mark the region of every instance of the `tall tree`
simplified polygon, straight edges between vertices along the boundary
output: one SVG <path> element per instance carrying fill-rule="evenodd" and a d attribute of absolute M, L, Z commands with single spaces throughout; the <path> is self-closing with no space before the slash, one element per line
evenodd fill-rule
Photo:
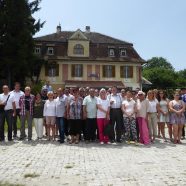
<path fill-rule="evenodd" d="M 33 66 L 34 68 L 36 58 L 33 53 L 34 45 L 33 35 L 39 31 L 43 27 L 44 21 L 42 24 L 40 20 L 36 20 L 31 16 L 40 9 L 39 6 L 41 0 L 35 0 L 30 2 L 27 0 L 0 0 L 0 59 L 0 68 L 1 76 L 7 79 L 10 86 L 13 81 L 17 81 L 24 82 L 26 77 L 31 77 Z"/>
<path fill-rule="evenodd" d="M 171 63 L 168 62 L 165 58 L 161 57 L 154 57 L 152 58 L 146 61 L 148 62 L 143 66 L 143 69 L 149 69 L 157 67 L 162 68 L 173 70 L 174 70 L 173 65 L 172 67 Z"/>
<path fill-rule="evenodd" d="M 147 60 L 147 62 L 143 67 L 143 76 L 149 80 L 151 83 L 152 81 L 152 87 L 155 88 L 159 88 L 164 89 L 168 87 L 173 87 L 177 86 L 176 81 L 176 80 L 178 77 L 174 70 L 173 66 L 164 58 L 160 57 L 154 57 L 149 60 Z"/>

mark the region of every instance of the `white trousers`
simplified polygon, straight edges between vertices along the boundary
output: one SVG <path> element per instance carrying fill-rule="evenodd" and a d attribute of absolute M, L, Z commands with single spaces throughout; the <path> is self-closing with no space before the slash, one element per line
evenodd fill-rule
<path fill-rule="evenodd" d="M 33 120 L 35 127 L 36 133 L 38 138 L 42 138 L 43 136 L 43 118 L 34 118 Z"/>

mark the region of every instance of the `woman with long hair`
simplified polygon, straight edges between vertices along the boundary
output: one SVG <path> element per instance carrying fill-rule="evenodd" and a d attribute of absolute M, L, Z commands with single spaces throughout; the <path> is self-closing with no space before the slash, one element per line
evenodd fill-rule
<path fill-rule="evenodd" d="M 181 144 L 181 141 L 180 141 L 182 133 L 182 129 L 185 123 L 185 118 L 184 114 L 185 108 L 185 103 L 181 100 L 179 100 L 180 96 L 179 92 L 177 90 L 174 94 L 174 98 L 171 102 L 170 100 L 169 106 L 171 113 L 170 118 L 170 122 L 173 126 L 173 132 L 174 140 L 174 144 L 179 143 L 177 144 Z"/>
<path fill-rule="evenodd" d="M 35 98 L 33 110 L 33 121 L 35 125 L 36 135 L 37 133 L 37 139 L 42 139 L 43 135 L 43 115 L 44 103 L 45 103 L 41 98 L 40 92 L 39 94 L 38 92 L 35 96 Z"/>
<path fill-rule="evenodd" d="M 156 98 L 153 90 L 149 90 L 147 94 L 147 99 L 149 103 L 148 112 L 148 125 L 150 138 L 152 143 L 154 142 L 157 135 L 157 124 L 158 116 L 157 118 L 158 106 L 159 106 L 158 102 Z"/>
<path fill-rule="evenodd" d="M 165 92 L 163 90 L 159 90 L 158 93 L 157 97 L 159 104 L 159 122 L 158 122 L 160 129 L 160 131 L 165 142 L 167 141 L 165 135 L 165 124 L 166 122 L 169 127 L 169 101 L 166 96 Z"/>

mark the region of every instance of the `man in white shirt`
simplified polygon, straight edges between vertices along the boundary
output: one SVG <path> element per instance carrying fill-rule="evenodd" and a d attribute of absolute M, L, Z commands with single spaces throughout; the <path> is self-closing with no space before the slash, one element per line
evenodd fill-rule
<path fill-rule="evenodd" d="M 67 101 L 67 97 L 64 93 L 63 95 L 63 92 L 61 88 L 58 88 L 58 97 L 55 99 L 56 103 L 56 122 L 58 126 L 59 130 L 60 138 L 59 142 L 62 143 L 64 143 L 64 117 L 66 113 Z"/>
<path fill-rule="evenodd" d="M 84 98 L 83 103 L 83 118 L 86 119 L 85 130 L 85 140 L 86 142 L 91 141 L 95 141 L 96 137 L 97 119 L 96 121 L 97 111 L 97 98 L 95 96 L 95 90 L 94 88 L 90 88 L 89 93 L 89 95 Z"/>
<path fill-rule="evenodd" d="M 4 131 L 5 120 L 6 120 L 8 127 L 8 141 L 12 141 L 12 130 L 13 116 L 17 115 L 16 114 L 16 110 L 15 99 L 13 95 L 9 93 L 9 89 L 7 85 L 3 85 L 3 92 L 4 93 L 0 94 L 0 104 L 2 108 L 4 104 L 4 109 L 1 109 L 0 114 L 0 141 L 4 141 L 5 140 Z"/>
<path fill-rule="evenodd" d="M 121 107 L 122 103 L 122 100 L 120 96 L 117 92 L 117 87 L 113 86 L 112 89 L 112 94 L 110 96 L 110 117 L 112 129 L 112 133 L 110 137 L 111 143 L 114 143 L 115 141 L 115 140 L 119 143 L 121 143 L 121 136 L 123 132 L 124 129 L 123 124 L 123 119 Z M 114 127 L 116 130 L 116 136 L 115 138 L 115 134 Z M 116 124 L 116 129 L 115 127 Z"/>
<path fill-rule="evenodd" d="M 15 82 L 14 90 L 9 93 L 13 95 L 15 99 L 16 109 L 16 114 L 13 119 L 13 137 L 16 138 L 17 136 L 17 117 L 18 115 L 20 119 L 20 107 L 19 103 L 20 97 L 24 95 L 24 92 L 20 90 L 20 84 L 19 82 Z"/>

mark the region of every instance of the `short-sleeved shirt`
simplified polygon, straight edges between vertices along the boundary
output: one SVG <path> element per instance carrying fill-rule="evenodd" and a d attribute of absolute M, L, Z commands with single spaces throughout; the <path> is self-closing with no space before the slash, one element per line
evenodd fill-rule
<path fill-rule="evenodd" d="M 146 118 L 149 105 L 149 104 L 148 100 L 144 99 L 143 101 L 140 101 L 138 98 L 137 103 L 137 117 L 141 117 Z"/>
<path fill-rule="evenodd" d="M 182 101 L 186 104 L 186 94 L 183 94 L 181 97 Z"/>
<path fill-rule="evenodd" d="M 34 105 L 33 109 L 34 107 L 33 112 L 33 118 L 43 118 L 43 111 L 45 102 L 42 100 L 38 103 L 36 102 L 35 101 Z"/>
<path fill-rule="evenodd" d="M 65 111 L 66 111 L 67 101 L 67 97 L 68 96 L 64 95 L 60 97 L 58 97 L 55 99 L 56 103 L 56 116 L 59 117 L 64 117 Z"/>
<path fill-rule="evenodd" d="M 13 94 L 15 98 L 16 109 L 20 109 L 20 107 L 19 103 L 20 97 L 24 95 L 24 92 L 20 90 L 20 91 L 17 92 L 14 90 L 9 93 L 12 94 Z"/>
<path fill-rule="evenodd" d="M 3 103 L 7 101 L 6 105 L 4 109 L 5 110 L 9 110 L 13 109 L 12 103 L 15 102 L 15 98 L 13 94 L 10 94 L 10 93 L 6 95 L 3 93 L 1 94 L 0 95 L 0 102 Z M 8 102 L 7 99 L 7 97 L 8 98 Z M 8 97 L 9 96 L 9 99 Z"/>
<path fill-rule="evenodd" d="M 110 98 L 109 101 L 113 101 L 112 105 L 111 103 L 111 108 L 114 108 L 112 109 L 117 108 L 121 108 L 122 102 L 122 100 L 119 94 L 114 95 L 112 94 L 108 97 Z"/>
<path fill-rule="evenodd" d="M 108 99 L 104 100 L 100 98 L 97 98 L 97 105 L 101 105 L 103 109 L 107 111 L 110 106 L 110 103 Z M 106 113 L 98 109 L 97 110 L 97 118 L 106 118 Z"/>
<path fill-rule="evenodd" d="M 125 112 L 123 115 L 123 117 L 128 117 L 125 113 L 127 113 L 128 114 L 132 114 L 133 113 L 132 117 L 135 117 L 134 109 L 135 109 L 136 102 L 132 99 L 130 100 L 124 100 L 122 103 L 123 106 L 124 104 L 125 108 Z"/>
<path fill-rule="evenodd" d="M 82 108 L 83 98 L 79 97 L 78 98 L 76 102 L 74 98 L 72 98 L 69 102 L 69 108 L 70 106 L 69 117 L 71 119 L 82 119 Z"/>
<path fill-rule="evenodd" d="M 96 97 L 92 97 L 89 95 L 85 97 L 83 101 L 83 105 L 86 106 L 87 116 L 87 118 L 96 118 L 97 112 L 97 105 L 96 107 L 97 103 L 97 99 Z"/>

